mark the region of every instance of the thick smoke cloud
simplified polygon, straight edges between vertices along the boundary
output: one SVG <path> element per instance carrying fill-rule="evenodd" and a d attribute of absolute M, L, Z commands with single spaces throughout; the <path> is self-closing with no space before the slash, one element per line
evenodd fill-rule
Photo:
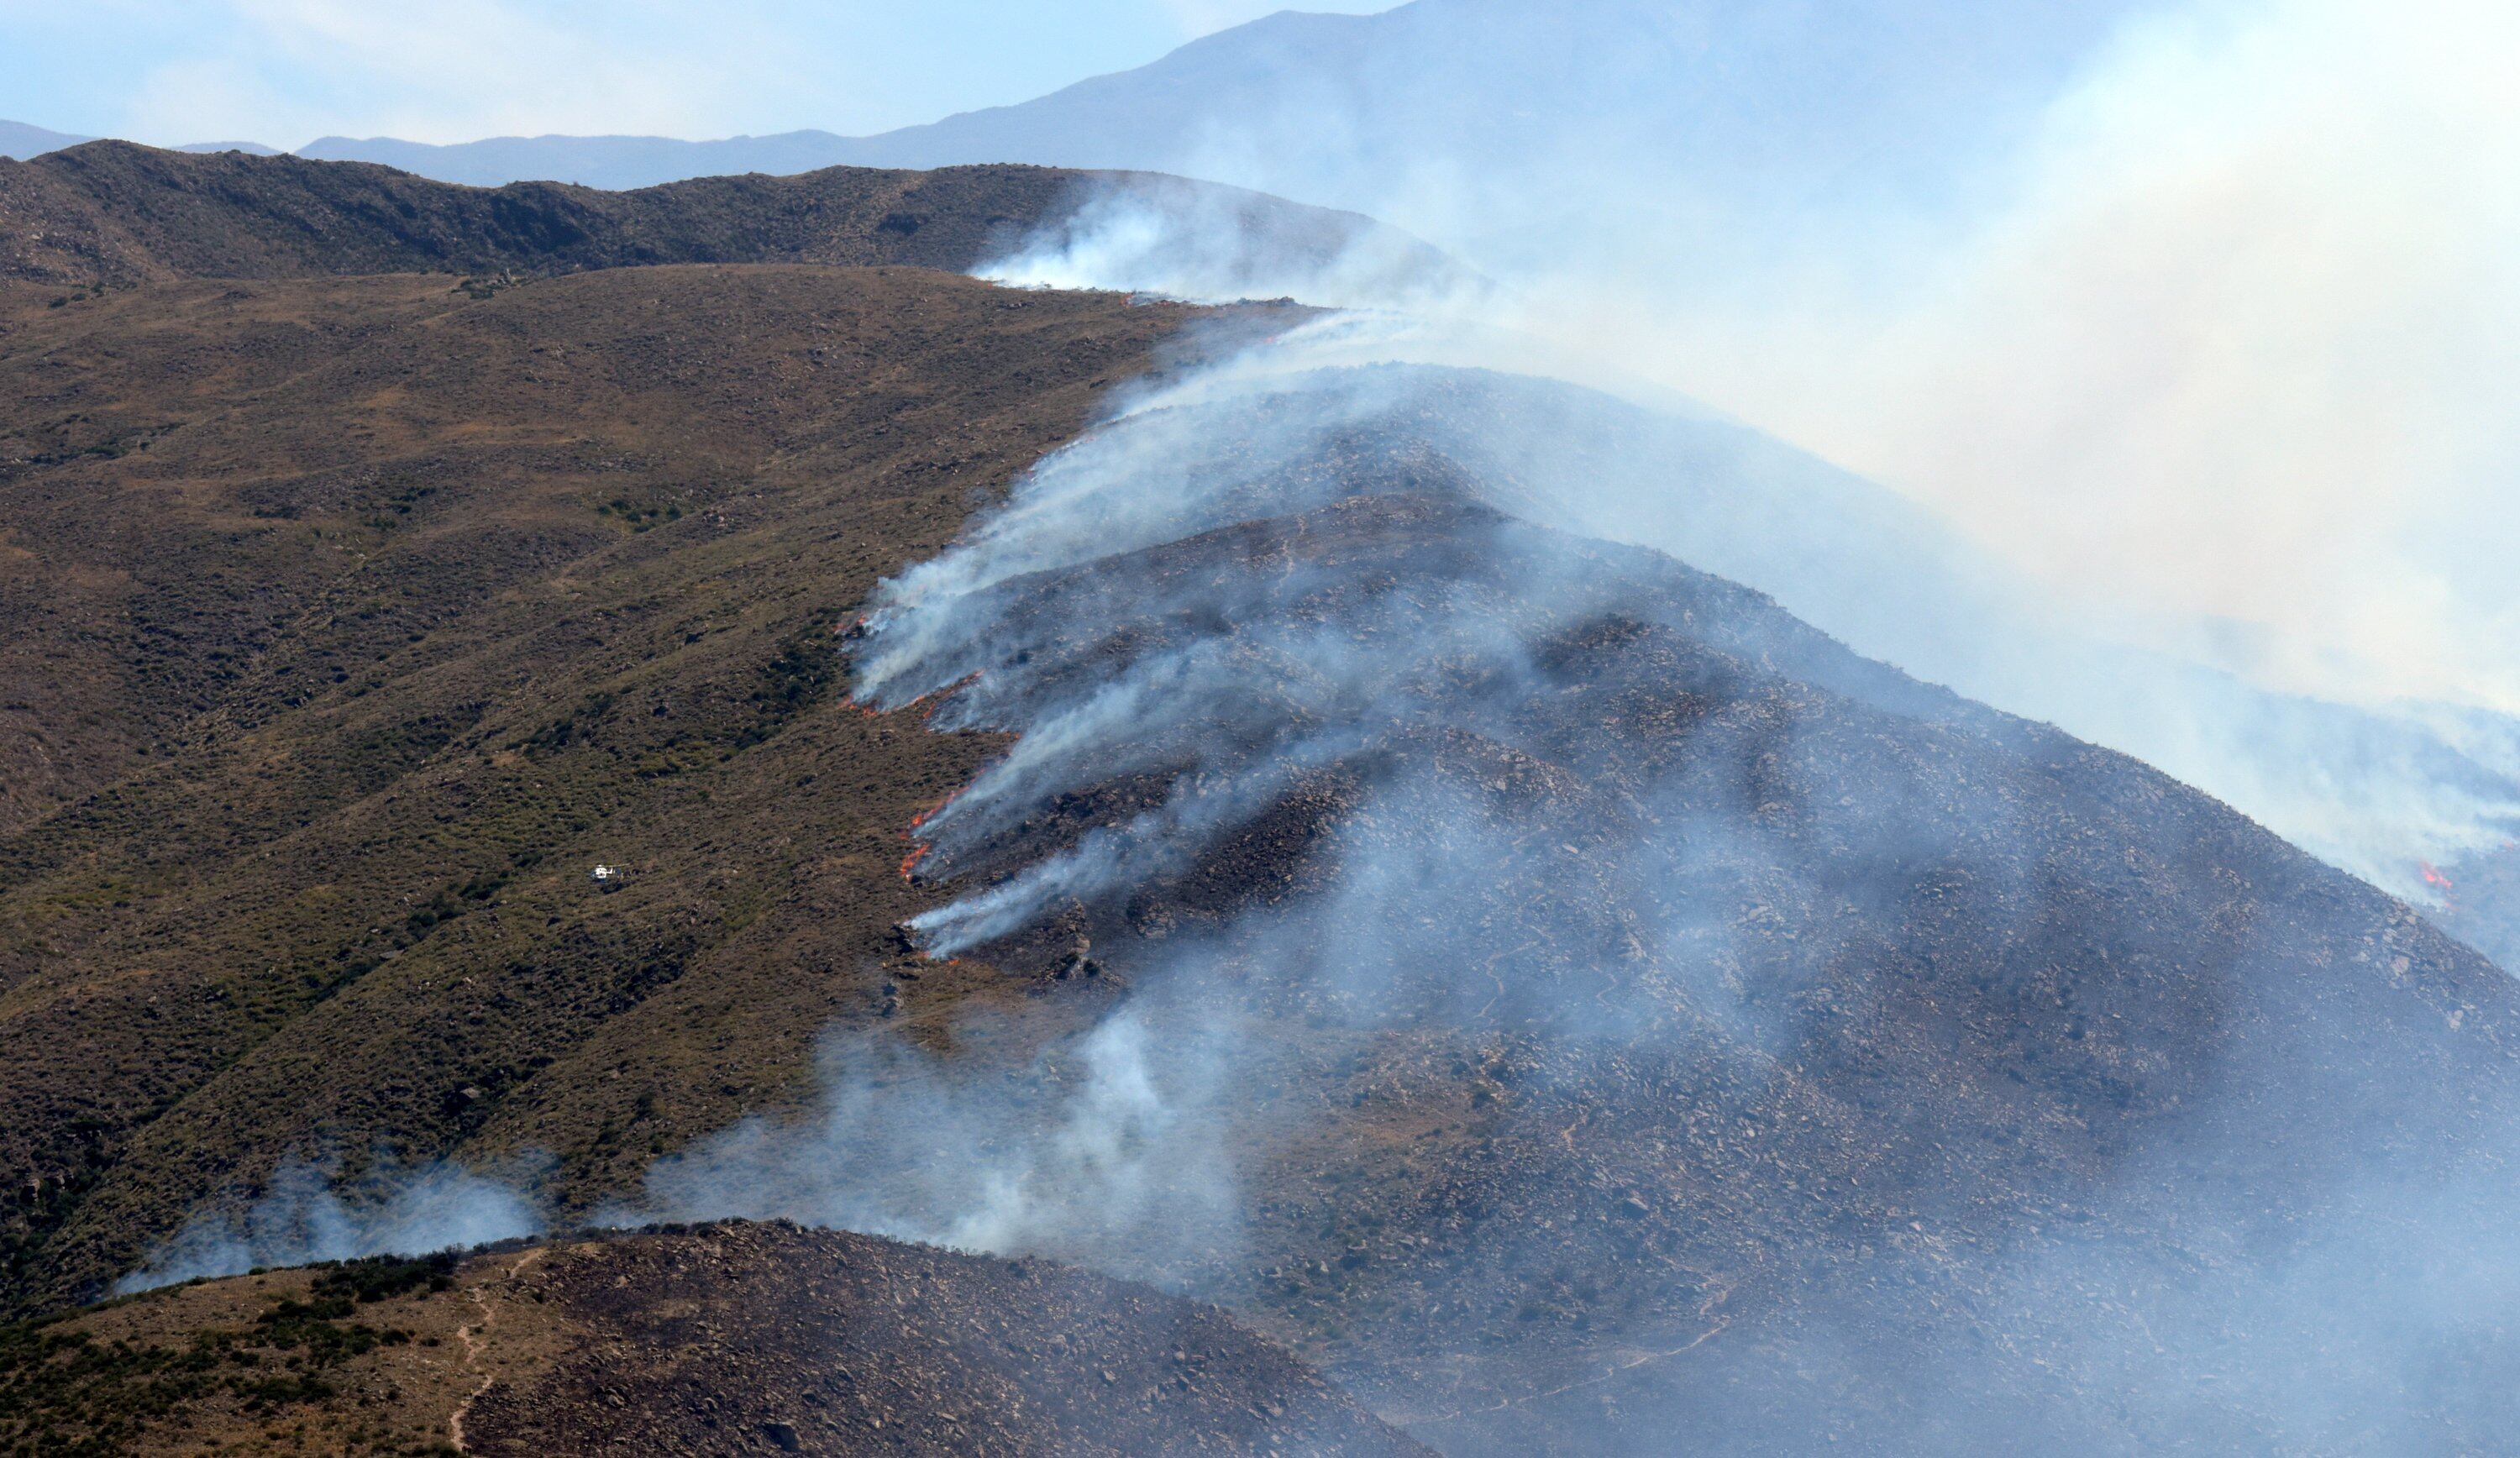
<path fill-rule="evenodd" d="M 1597 384 L 1682 418 L 1652 424 L 1579 394 L 1535 391 L 1483 438 L 1483 451 L 1536 480 L 1561 525 L 1651 546 L 1762 590 L 1855 647 L 1968 694 L 2122 749 L 2225 798 L 2332 862 L 2417 902 L 2443 906 L 2447 867 L 2506 851 L 2520 825 L 2520 785 L 2505 763 L 2514 721 L 2493 710 L 2493 674 L 2459 684 L 2377 674 L 2338 638 L 2321 653 L 2332 673 L 2297 673 L 2308 641 L 2274 622 L 2196 614 L 2154 589 L 2094 595 L 1986 537 L 1986 511 L 1926 489 L 1898 495 L 1656 389 L 1613 364 L 1559 347 L 1552 303 L 1496 288 L 1430 287 L 1390 295 L 1409 315 L 1354 317 L 1308 331 L 1277 371 L 1360 359 L 1496 366 Z M 1089 216 L 1112 231 L 1113 247 L 1070 232 L 983 273 L 1208 297 L 1236 290 L 1182 287 L 1188 272 L 1158 270 L 1128 244 L 1186 223 L 1154 216 L 1139 199 L 1116 197 Z M 2161 477 L 2123 458 L 2115 485 L 2074 477 L 2076 511 L 2118 511 L 2131 484 Z M 1761 315 L 1762 341 L 1784 340 L 1816 360 L 1847 359 L 1847 340 L 1822 340 L 1786 316 Z M 2323 568 L 2269 539 L 2249 549 L 2279 562 L 2284 595 L 2319 596 Z M 1304 297 L 1354 299 L 1361 271 L 1328 266 L 1315 284 L 1272 277 Z M 2326 531 L 2350 515 L 2331 503 L 2319 511 L 2252 511 L 2269 529 Z M 2040 476 L 2023 476 L 2012 503 L 2051 520 Z M 1656 316 L 1649 286 L 1619 280 L 1638 299 L 1617 330 Z M 2391 648 L 2397 666 L 2419 662 L 2440 640 L 2417 634 Z M 2461 931 L 2500 951 L 2499 910 Z M 1937 437 L 1977 443 L 1987 436 L 1944 420 Z M 2400 632 L 2399 606 L 2356 623 Z M 2182 523 L 2164 539 L 2202 550 L 2195 526 Z M 2412 568 L 2394 577 L 2413 597 L 2430 591 Z M 2009 408 L 1995 388 L 1972 397 L 1989 414 Z M 2270 430 L 2279 455 L 2297 451 L 2293 435 Z M 2446 697 L 2397 698 L 2417 686 Z M 1521 281 L 1548 295 L 1550 276 Z M 1173 250 L 1192 260 L 1216 246 Z"/>
<path fill-rule="evenodd" d="M 1511 287 L 1516 328 L 1580 345 L 1929 503 L 2023 571 L 2103 606 L 2234 620 L 2223 666 L 2279 687 L 2362 702 L 2402 695 L 2518 708 L 2507 489 L 2520 456 L 2511 342 L 2520 331 L 2520 218 L 2504 182 L 2520 160 L 2520 111 L 2504 83 L 2520 22 L 2488 0 L 2180 0 L 2034 7 L 1930 0 L 1846 6 L 1594 3 L 1544 7 L 1426 0 L 1381 22 L 1373 42 L 1296 53 L 1272 84 L 1232 96 L 1162 165 L 1371 211 L 1462 253 Z"/>
<path fill-rule="evenodd" d="M 1581 376 L 1580 366 L 1472 326 L 1363 314 L 1329 318 L 1170 392 L 1167 405 L 1276 390 L 1322 431 L 1418 424 L 1438 383 L 1476 377 L 1484 414 L 1444 423 L 1441 444 L 1492 482 L 1517 482 L 1508 510 L 1571 531 L 1651 547 L 1772 595 L 1793 613 L 1864 652 L 1973 697 L 2129 752 L 2227 800 L 2330 862 L 2423 905 L 2441 906 L 2445 894 L 2427 870 L 2501 850 L 2520 830 L 2514 721 L 2489 711 L 2411 703 L 2369 708 L 2267 688 L 2192 655 L 2140 645 L 2160 625 L 2067 602 L 1970 541 L 1924 507 L 1759 433 L 1611 376 L 1598 381 L 1650 405 L 1537 379 L 1445 373 L 1506 356 Z M 1205 520 L 1256 458 L 1222 460 L 1196 413 L 1148 410 L 1128 421 L 1125 460 L 1111 435 L 1059 459 L 966 551 L 908 574 L 902 594 L 962 593 L 982 582 L 1143 544 L 1148 528 L 1112 506 L 1136 493 L 1162 505 L 1161 530 Z M 1362 378 L 1312 372 L 1372 362 L 1441 363 Z M 897 641 L 879 646 L 869 686 L 888 692 Z M 905 696 L 925 694 L 980 665 L 953 658 L 954 673 L 909 685 Z M 973 625 L 939 621 L 911 630 L 970 637 Z M 2191 622 L 2182 632 L 2192 641 L 2212 626 Z"/>
<path fill-rule="evenodd" d="M 1910 591 L 1868 615 L 1805 600 L 1808 583 L 1710 562 L 1696 540 L 1650 544 L 1763 588 L 1868 653 L 2164 765 L 2394 892 L 2440 905 L 2423 872 L 2509 842 L 2507 775 L 2477 773 L 2444 718 L 2520 707 L 2520 601 L 2509 591 L 2520 298 L 2520 218 L 2502 182 L 2520 161 L 2520 115 L 2499 76 L 2520 44 L 2508 8 L 2452 0 L 2385 9 L 2349 0 L 2244 0 L 2031 7 L 1940 3 L 1843 7 L 1595 4 L 1539 8 L 1431 0 L 1286 54 L 1158 161 L 1183 170 L 1372 210 L 1460 251 L 1503 286 L 1405 306 L 1502 327 L 1520 343 L 1453 332 L 1451 360 L 1586 380 L 1653 381 L 1893 487 L 2019 592 L 1950 599 L 1935 622 L 1909 621 Z M 1062 238 L 1058 268 L 1009 267 L 1008 278 L 1186 291 L 1135 252 Z M 1326 273 L 1309 297 L 1360 303 L 1354 281 Z M 1610 513 L 1633 530 L 1658 519 L 1649 494 Z"/>

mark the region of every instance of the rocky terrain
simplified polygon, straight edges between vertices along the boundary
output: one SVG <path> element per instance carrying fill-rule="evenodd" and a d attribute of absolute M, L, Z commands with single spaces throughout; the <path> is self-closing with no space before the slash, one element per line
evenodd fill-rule
<path fill-rule="evenodd" d="M 176 1288 L 0 1338 L 0 1451 L 295 1452 L 531 1454 L 630 1449 L 650 1453 L 1296 1454 L 1405 1455 L 1424 1452 L 1290 1357 L 1210 1308 L 1044 1262 L 963 1256 L 840 1233 L 734 1222 L 404 1261 L 379 1259 Z"/>

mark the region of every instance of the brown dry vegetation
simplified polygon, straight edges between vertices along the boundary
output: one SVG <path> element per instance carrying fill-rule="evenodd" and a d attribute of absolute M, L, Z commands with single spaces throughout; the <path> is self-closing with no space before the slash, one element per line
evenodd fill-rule
<path fill-rule="evenodd" d="M 54 309 L 42 289 L 0 288 L 0 1168 L 7 1168 L 5 1301 L 22 1311 L 96 1292 L 204 1198 L 255 1182 L 288 1151 L 342 1160 L 549 1153 L 566 1204 L 624 1188 L 653 1156 L 791 1089 L 827 1025 L 921 1014 L 975 971 L 908 968 L 888 929 L 922 901 L 894 874 L 903 827 L 989 751 L 845 703 L 834 635 L 878 576 L 933 551 L 1011 474 L 1079 427 L 1098 390 L 1142 370 L 1187 311 L 1102 296 L 1015 295 L 932 271 L 753 267 L 622 270 L 541 281 L 476 299 L 436 277 L 153 286 Z M 628 885 L 601 895 L 588 874 L 598 861 L 629 866 Z"/>

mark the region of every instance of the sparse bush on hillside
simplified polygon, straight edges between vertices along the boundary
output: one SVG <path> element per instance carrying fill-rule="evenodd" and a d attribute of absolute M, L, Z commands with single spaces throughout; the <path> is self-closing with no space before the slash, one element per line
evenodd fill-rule
<path fill-rule="evenodd" d="M 121 1454 L 144 1447 L 152 1425 L 174 1418 L 182 1407 L 213 1396 L 240 1403 L 247 1412 L 327 1400 L 338 1393 L 319 1373 L 381 1348 L 408 1343 L 409 1333 L 346 1320 L 358 1304 L 451 1284 L 452 1256 L 406 1260 L 388 1259 L 349 1262 L 319 1275 L 306 1301 L 281 1297 L 247 1329 L 202 1329 L 181 1346 L 98 1340 L 54 1321 L 0 1328 L 0 1455 Z M 290 1369 L 265 1375 L 270 1364 L 284 1361 Z"/>

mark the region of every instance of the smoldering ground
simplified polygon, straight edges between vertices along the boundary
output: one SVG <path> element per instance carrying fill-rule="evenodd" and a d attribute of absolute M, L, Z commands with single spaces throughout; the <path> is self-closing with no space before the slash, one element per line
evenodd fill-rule
<path fill-rule="evenodd" d="M 1310 370 L 1318 361 L 1455 359 L 1501 351 L 1499 341 L 1387 318 L 1328 320 L 1214 377 L 1186 384 L 1129 424 L 1129 459 L 1094 446 L 1078 451 L 966 555 L 904 579 L 905 592 L 924 592 L 947 571 L 990 577 L 1027 569 L 1010 543 L 1049 556 L 1126 544 L 1142 527 L 1119 505 L 1147 472 L 1184 483 L 1156 499 L 1212 521 L 1256 466 L 1227 405 L 1202 404 L 1209 391 L 1236 390 L 1308 431 L 1427 440 L 1467 464 L 1518 513 L 1574 531 L 1645 545 L 1774 596 L 1791 612 L 1866 653 L 1972 697 L 2131 753 L 2230 802 L 2328 862 L 2416 902 L 2441 904 L 2424 871 L 2498 850 L 2520 828 L 2520 789 L 2506 748 L 2513 722 L 2484 710 L 2419 705 L 2368 707 L 2275 691 L 2174 654 L 2134 645 L 2105 619 L 2075 612 L 1897 495 L 1741 426 L 1541 380 L 1442 366 Z M 1075 481 L 1120 481 L 1087 501 Z"/>
<path fill-rule="evenodd" d="M 1162 1020 L 1163 1050 L 1153 1048 L 1148 1008 L 1117 1012 L 1079 1037 L 1024 1053 L 998 1048 L 984 1017 L 965 1024 L 952 1061 L 888 1037 L 838 1038 L 823 1049 L 820 1101 L 800 1118 L 753 1120 L 652 1169 L 646 1199 L 601 1215 L 599 1223 L 636 1223 L 664 1218 L 782 1217 L 967 1250 L 1035 1253 L 1112 1265 L 1115 1252 L 1130 1251 L 1133 1273 L 1178 1288 L 1214 1275 L 1238 1253 L 1237 1170 L 1213 1137 L 1219 1119 L 1211 1098 L 1227 1091 L 1200 1077 L 1223 1032 L 1176 1018 Z M 1021 1047 L 1016 1029 L 1000 1035 Z"/>

